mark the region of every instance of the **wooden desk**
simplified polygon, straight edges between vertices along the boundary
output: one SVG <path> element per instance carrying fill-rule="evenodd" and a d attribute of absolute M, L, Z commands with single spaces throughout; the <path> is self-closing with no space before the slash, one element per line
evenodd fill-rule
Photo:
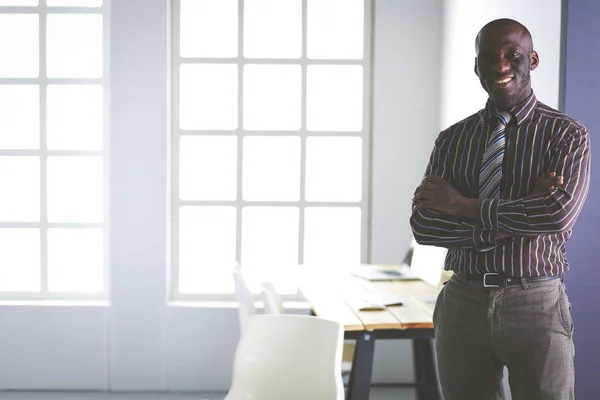
<path fill-rule="evenodd" d="M 327 269 L 306 268 L 298 273 L 299 289 L 310 305 L 315 315 L 339 322 L 345 326 L 345 339 L 356 339 L 357 343 L 346 398 L 348 400 L 367 400 L 369 397 L 375 341 L 379 339 L 412 339 L 418 400 L 438 400 L 440 396 L 438 390 L 431 341 L 434 336 L 432 316 L 438 290 L 422 281 L 368 281 L 345 272 L 323 272 Z M 381 311 L 358 311 L 355 306 L 363 296 L 384 292 L 392 293 L 403 299 L 403 305 L 390 307 Z"/>

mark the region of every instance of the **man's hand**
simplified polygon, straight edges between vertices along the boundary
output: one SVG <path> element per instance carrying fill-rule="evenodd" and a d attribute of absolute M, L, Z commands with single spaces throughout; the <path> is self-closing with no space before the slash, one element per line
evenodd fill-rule
<path fill-rule="evenodd" d="M 557 176 L 556 172 L 552 172 L 539 178 L 533 190 L 530 194 L 540 194 L 545 192 L 549 190 L 551 191 L 556 189 L 564 184 L 563 176 Z"/>
<path fill-rule="evenodd" d="M 464 207 L 475 206 L 475 204 L 470 204 L 477 200 L 464 197 L 459 191 L 445 181 L 440 177 L 433 175 L 425 177 L 423 182 L 416 190 L 414 194 L 413 201 L 416 203 L 413 209 L 413 213 L 423 209 L 432 209 L 450 215 L 471 218 L 473 214 L 469 211 L 477 212 L 477 208 L 467 211 Z"/>

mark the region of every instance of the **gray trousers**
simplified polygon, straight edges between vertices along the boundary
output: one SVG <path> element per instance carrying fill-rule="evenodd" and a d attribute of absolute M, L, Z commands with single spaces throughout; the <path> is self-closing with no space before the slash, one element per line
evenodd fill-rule
<path fill-rule="evenodd" d="M 445 400 L 500 400 L 504 398 L 502 381 L 504 365 L 508 368 L 510 388 L 513 400 L 574 400 L 574 370 L 573 323 L 570 312 L 570 306 L 563 283 L 558 279 L 522 285 L 512 285 L 505 288 L 484 288 L 482 284 L 474 282 L 466 282 L 466 276 L 454 274 L 438 296 L 433 318 L 435 327 L 436 347 L 440 382 Z"/>

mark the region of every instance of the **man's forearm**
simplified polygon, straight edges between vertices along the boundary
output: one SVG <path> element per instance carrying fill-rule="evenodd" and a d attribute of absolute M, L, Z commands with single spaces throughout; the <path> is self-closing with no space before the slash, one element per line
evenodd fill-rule
<path fill-rule="evenodd" d="M 480 217 L 481 199 L 477 198 L 470 198 L 464 197 L 458 205 L 456 210 L 458 218 L 459 217 L 465 218 L 473 222 L 479 221 Z"/>
<path fill-rule="evenodd" d="M 466 198 L 466 196 L 457 209 L 458 214 L 457 216 L 468 219 L 474 223 L 480 219 L 481 205 L 481 199 L 477 198 Z M 496 240 L 503 239 L 508 237 L 513 236 L 513 234 L 502 230 L 498 230 L 495 235 Z"/>

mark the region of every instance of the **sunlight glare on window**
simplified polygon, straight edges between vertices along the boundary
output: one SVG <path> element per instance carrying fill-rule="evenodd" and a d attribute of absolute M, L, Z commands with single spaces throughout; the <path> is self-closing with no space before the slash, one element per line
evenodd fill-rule
<path fill-rule="evenodd" d="M 103 161 L 101 157 L 89 156 L 50 156 L 47 161 L 48 175 L 47 183 L 48 191 L 47 195 L 48 203 L 48 221 L 53 222 L 98 223 L 103 221 Z"/>
<path fill-rule="evenodd" d="M 270 130 L 297 131 L 301 126 L 301 67 L 297 65 L 255 65 L 251 64 L 244 67 L 244 104 L 243 109 L 244 129 L 251 130 Z"/>
<path fill-rule="evenodd" d="M 179 185 L 179 195 L 182 200 L 235 200 L 237 195 L 236 177 L 237 173 L 237 136 L 185 136 L 180 138 Z"/>
<path fill-rule="evenodd" d="M 361 201 L 362 195 L 362 157 L 362 138 L 356 137 L 308 137 L 306 144 L 306 191 L 305 195 L 307 201 L 328 201 L 357 202 Z"/>
<path fill-rule="evenodd" d="M 48 6 L 73 7 L 101 7 L 103 4 L 103 0 L 46 0 L 47 7 Z"/>
<path fill-rule="evenodd" d="M 0 6 L 36 6 L 39 4 L 39 0 L 0 0 Z"/>
<path fill-rule="evenodd" d="M 238 56 L 238 0 L 181 0 L 180 23 L 180 57 L 230 58 Z"/>
<path fill-rule="evenodd" d="M 237 115 L 238 103 L 237 99 L 238 89 L 238 65 L 220 64 L 183 64 L 180 68 L 180 128 L 186 130 L 202 129 L 207 130 L 235 130 L 238 125 Z"/>
<path fill-rule="evenodd" d="M 242 209 L 242 258 L 241 263 L 243 267 L 258 270 L 265 268 L 275 268 L 285 265 L 289 266 L 298 263 L 299 208 L 295 207 L 255 207 L 247 206 Z"/>
<path fill-rule="evenodd" d="M 0 85 L 0 149 L 4 150 L 9 149 L 13 150 L 18 149 L 39 149 L 39 144 L 40 122 L 39 89 L 39 85 Z"/>
<path fill-rule="evenodd" d="M 257 136 L 244 137 L 243 158 L 243 169 L 244 173 L 243 186 L 243 200 L 258 201 L 298 201 L 300 196 L 300 165 L 301 141 L 299 136 L 283 137 Z"/>
<path fill-rule="evenodd" d="M 35 78 L 39 76 L 39 16 L 35 14 L 0 14 L 0 54 L 2 54 L 2 61 L 0 64 L 0 78 Z"/>
<path fill-rule="evenodd" d="M 48 14 L 47 19 L 47 75 L 51 78 L 101 78 L 103 74 L 103 15 L 99 14 Z"/>
<path fill-rule="evenodd" d="M 6 228 L 0 230 L 0 291 L 11 292 L 35 292 L 41 289 L 40 239 L 39 229 L 16 229 Z"/>
<path fill-rule="evenodd" d="M 251 58 L 296 59 L 301 57 L 302 53 L 302 0 L 244 0 L 244 57 Z"/>
<path fill-rule="evenodd" d="M 362 59 L 364 50 L 364 0 L 308 0 L 307 39 L 307 52 L 308 58 L 315 59 Z"/>
<path fill-rule="evenodd" d="M 103 87 L 99 85 L 48 85 L 47 92 L 47 148 L 54 150 L 101 150 L 103 146 Z"/>
<path fill-rule="evenodd" d="M 2 195 L 0 195 L 0 222 L 39 222 L 40 216 L 40 162 L 39 157 L 33 156 L 2 156 L 0 159 L 0 188 L 2 188 Z"/>
<path fill-rule="evenodd" d="M 278 288 L 282 286 L 284 290 L 290 291 L 289 280 L 285 279 L 285 274 L 290 268 L 298 265 L 299 227 L 299 208 L 278 206 L 270 207 L 261 207 L 247 206 L 242 209 L 242 249 L 241 265 L 252 291 L 258 293 L 260 289 L 260 283 L 266 280 L 279 283 Z"/>
<path fill-rule="evenodd" d="M 98 293 L 104 291 L 104 266 L 103 229 L 48 229 L 48 289 L 52 292 L 65 292 Z"/>
<path fill-rule="evenodd" d="M 361 247 L 361 209 L 357 207 L 306 207 L 305 213 L 304 264 L 325 265 L 331 268 L 351 267 L 360 263 Z"/>
<path fill-rule="evenodd" d="M 357 132 L 363 130 L 363 67 L 357 66 L 308 65 L 307 74 L 307 128 L 312 131 L 344 131 Z"/>
<path fill-rule="evenodd" d="M 178 284 L 180 293 L 231 293 L 233 289 L 231 272 L 235 264 L 236 254 L 236 207 L 222 206 L 182 206 L 179 212 L 179 280 Z"/>

